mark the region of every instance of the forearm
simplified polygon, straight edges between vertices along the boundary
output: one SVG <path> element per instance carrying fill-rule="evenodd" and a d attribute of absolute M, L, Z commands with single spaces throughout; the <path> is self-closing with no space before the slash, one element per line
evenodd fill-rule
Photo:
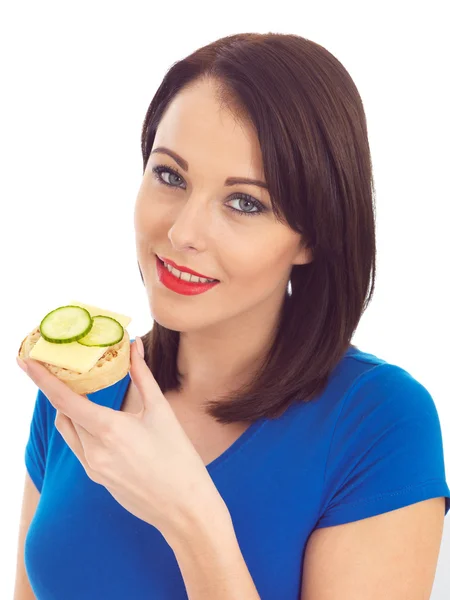
<path fill-rule="evenodd" d="M 167 540 L 173 550 L 183 578 L 189 600 L 243 600 L 261 600 L 242 555 L 229 512 L 224 504 L 223 511 L 221 506 L 214 510 L 202 515 L 192 521 L 188 528 Z"/>

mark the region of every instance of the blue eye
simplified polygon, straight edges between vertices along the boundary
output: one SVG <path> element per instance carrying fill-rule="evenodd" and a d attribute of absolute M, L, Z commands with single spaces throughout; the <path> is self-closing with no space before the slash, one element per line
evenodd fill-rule
<path fill-rule="evenodd" d="M 250 203 L 259 210 L 255 211 L 249 211 L 236 209 L 232 207 L 228 207 L 232 210 L 240 214 L 247 215 L 254 215 L 263 213 L 265 211 L 265 207 L 258 201 L 249 195 L 242 193 L 236 193 L 231 196 L 229 200 L 238 200 L 244 203 Z"/>
<path fill-rule="evenodd" d="M 176 170 L 164 165 L 158 165 L 153 168 L 152 171 L 155 175 L 156 178 L 159 182 L 169 186 L 170 187 L 177 187 L 177 185 L 169 182 L 163 179 L 160 173 L 167 173 L 176 177 L 181 178 L 181 176 Z"/>
<path fill-rule="evenodd" d="M 180 188 L 177 184 L 176 180 L 184 180 L 178 170 L 167 165 L 158 165 L 152 168 L 152 172 L 153 172 L 157 181 L 162 184 L 172 188 Z M 234 193 L 228 200 L 242 200 L 243 202 L 250 203 L 259 210 L 255 211 L 249 211 L 237 209 L 227 205 L 229 209 L 240 215 L 251 216 L 261 214 L 268 210 L 261 202 L 249 195 L 244 193 Z M 163 178 L 163 174 L 168 173 L 168 181 Z M 175 180 L 174 182 L 170 180 L 171 175 Z"/>

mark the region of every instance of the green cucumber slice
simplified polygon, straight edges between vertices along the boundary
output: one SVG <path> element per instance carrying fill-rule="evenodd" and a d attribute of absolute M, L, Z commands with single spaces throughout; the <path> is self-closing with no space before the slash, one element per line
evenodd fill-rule
<path fill-rule="evenodd" d="M 124 329 L 120 323 L 111 317 L 101 315 L 93 316 L 93 327 L 85 337 L 77 340 L 79 344 L 91 347 L 93 346 L 102 347 L 112 346 L 121 341 L 124 335 Z"/>
<path fill-rule="evenodd" d="M 93 326 L 93 322 L 89 312 L 85 309 L 74 305 L 66 305 L 55 309 L 47 314 L 42 320 L 39 327 L 41 335 L 45 340 L 52 343 L 61 344 L 77 341 L 87 335 Z"/>

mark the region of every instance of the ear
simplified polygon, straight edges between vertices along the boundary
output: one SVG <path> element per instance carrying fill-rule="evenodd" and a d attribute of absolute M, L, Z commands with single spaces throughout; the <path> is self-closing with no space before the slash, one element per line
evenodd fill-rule
<path fill-rule="evenodd" d="M 298 251 L 293 260 L 292 265 L 298 265 L 307 264 L 313 261 L 313 253 L 311 248 L 307 247 L 305 241 L 301 240 L 299 243 Z"/>

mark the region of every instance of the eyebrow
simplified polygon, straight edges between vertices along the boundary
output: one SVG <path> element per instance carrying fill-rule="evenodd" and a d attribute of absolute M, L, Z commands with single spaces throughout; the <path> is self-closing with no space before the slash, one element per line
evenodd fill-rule
<path fill-rule="evenodd" d="M 268 185 L 264 182 L 259 180 L 240 177 L 230 177 L 226 179 L 225 184 L 226 186 L 230 186 L 238 184 L 242 184 L 253 185 L 261 187 L 264 189 L 268 190 Z M 172 157 L 175 162 L 184 170 L 188 173 L 189 163 L 176 153 L 173 151 L 165 147 L 158 147 L 152 150 L 151 154 L 159 152 L 160 153 L 164 153 Z"/>

